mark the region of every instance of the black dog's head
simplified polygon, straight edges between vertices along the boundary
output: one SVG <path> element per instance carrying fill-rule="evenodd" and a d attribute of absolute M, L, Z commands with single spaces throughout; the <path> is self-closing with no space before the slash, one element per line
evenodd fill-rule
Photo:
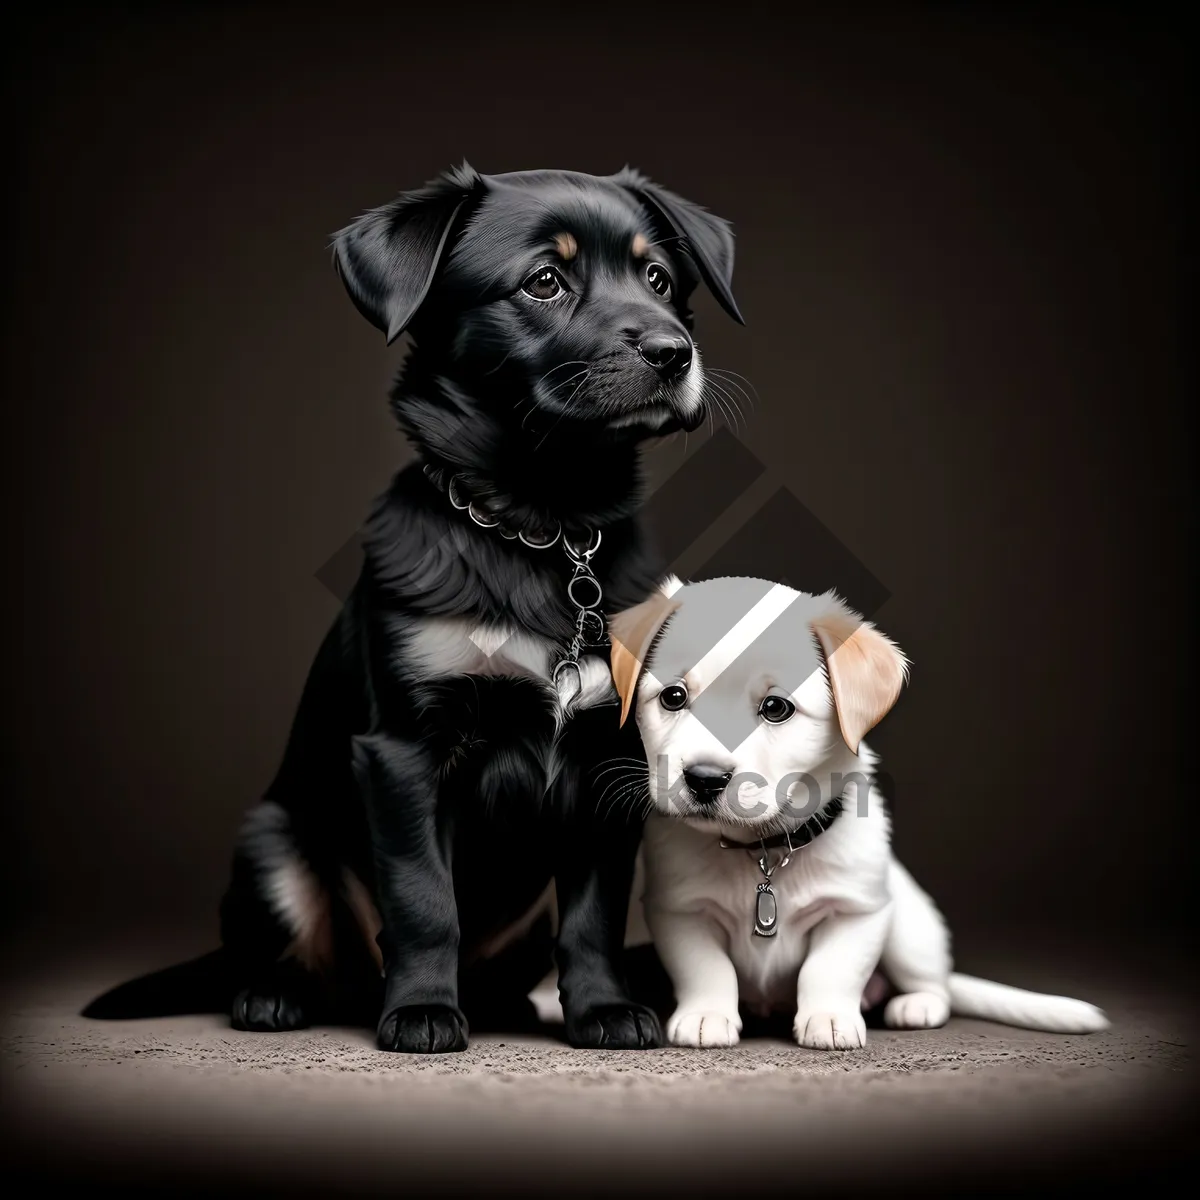
<path fill-rule="evenodd" d="M 704 414 L 702 366 L 691 333 L 690 293 L 702 279 L 733 318 L 742 321 L 731 291 L 734 240 L 726 222 L 627 169 L 609 178 L 550 170 L 481 176 L 465 165 L 365 216 L 335 236 L 335 263 L 357 308 L 392 341 L 410 330 L 420 352 L 436 357 L 438 374 L 489 405 L 489 416 L 522 425 L 535 411 L 548 421 L 632 439 L 698 426 Z"/>

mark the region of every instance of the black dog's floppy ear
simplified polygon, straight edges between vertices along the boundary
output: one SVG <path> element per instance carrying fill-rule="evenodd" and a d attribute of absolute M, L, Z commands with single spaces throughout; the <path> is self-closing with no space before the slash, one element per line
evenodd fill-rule
<path fill-rule="evenodd" d="M 701 276 L 720 304 L 739 324 L 745 324 L 732 293 L 732 281 L 734 262 L 734 238 L 727 221 L 653 183 L 635 170 L 627 166 L 613 177 L 618 184 L 636 195 L 659 219 L 668 230 L 681 240 L 681 246 L 692 258 Z"/>
<path fill-rule="evenodd" d="M 374 325 L 386 333 L 388 345 L 397 339 L 411 322 L 426 297 L 447 246 L 452 226 L 463 205 L 484 187 L 482 178 L 465 162 L 461 166 L 379 208 L 374 209 L 334 235 L 334 264 L 358 310 Z"/>

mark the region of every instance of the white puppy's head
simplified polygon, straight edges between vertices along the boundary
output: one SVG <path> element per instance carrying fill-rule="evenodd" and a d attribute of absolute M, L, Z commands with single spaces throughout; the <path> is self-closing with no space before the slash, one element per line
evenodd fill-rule
<path fill-rule="evenodd" d="M 622 702 L 622 724 L 634 706 L 648 761 L 650 797 L 658 811 L 700 822 L 753 829 L 756 834 L 794 828 L 840 791 L 846 778 L 868 771 L 872 760 L 861 739 L 894 705 L 907 674 L 907 660 L 893 643 L 831 593 L 814 596 L 763 580 L 731 577 L 680 586 L 673 583 L 646 602 L 612 619 L 612 671 Z"/>

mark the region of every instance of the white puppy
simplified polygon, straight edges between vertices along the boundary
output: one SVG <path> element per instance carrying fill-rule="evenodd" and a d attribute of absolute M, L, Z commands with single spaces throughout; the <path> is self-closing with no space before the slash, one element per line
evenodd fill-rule
<path fill-rule="evenodd" d="M 890 852 L 890 820 L 874 781 L 875 758 L 862 738 L 892 707 L 906 678 L 908 662 L 896 646 L 831 594 L 813 596 L 757 579 L 723 578 L 684 586 L 671 579 L 661 594 L 613 620 L 613 674 L 622 702 L 622 724 L 634 705 L 649 764 L 649 797 L 656 811 L 647 821 L 645 914 L 655 945 L 674 984 L 677 1005 L 667 1031 L 676 1046 L 736 1045 L 740 1034 L 739 1002 L 755 1013 L 795 1010 L 794 1034 L 803 1047 L 852 1050 L 866 1043 L 862 1009 L 881 972 L 897 992 L 884 1010 L 887 1025 L 907 1029 L 940 1027 L 952 1013 L 1052 1031 L 1087 1032 L 1108 1027 L 1104 1013 L 1083 1001 L 1034 993 L 953 973 L 947 929 L 935 905 Z"/>

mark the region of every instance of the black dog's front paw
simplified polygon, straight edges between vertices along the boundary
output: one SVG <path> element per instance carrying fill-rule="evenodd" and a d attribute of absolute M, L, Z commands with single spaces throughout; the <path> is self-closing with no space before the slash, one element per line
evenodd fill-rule
<path fill-rule="evenodd" d="M 284 1032 L 307 1028 L 313 1021 L 308 1007 L 298 994 L 281 987 L 266 986 L 261 988 L 249 987 L 239 992 L 233 1003 L 231 1011 L 231 1025 L 235 1030 L 262 1032 Z"/>
<path fill-rule="evenodd" d="M 579 1048 L 625 1050 L 654 1049 L 664 1046 L 664 1036 L 658 1019 L 652 1011 L 642 1006 L 630 1003 L 621 1004 L 597 1005 L 586 1010 L 576 1018 L 567 1017 L 567 1037 L 571 1045 Z"/>
<path fill-rule="evenodd" d="M 424 1054 L 466 1051 L 468 1044 L 468 1030 L 465 1018 L 455 1009 L 441 1005 L 414 1005 L 394 1009 L 383 1016 L 378 1029 L 378 1044 L 380 1049 L 391 1052 Z"/>

